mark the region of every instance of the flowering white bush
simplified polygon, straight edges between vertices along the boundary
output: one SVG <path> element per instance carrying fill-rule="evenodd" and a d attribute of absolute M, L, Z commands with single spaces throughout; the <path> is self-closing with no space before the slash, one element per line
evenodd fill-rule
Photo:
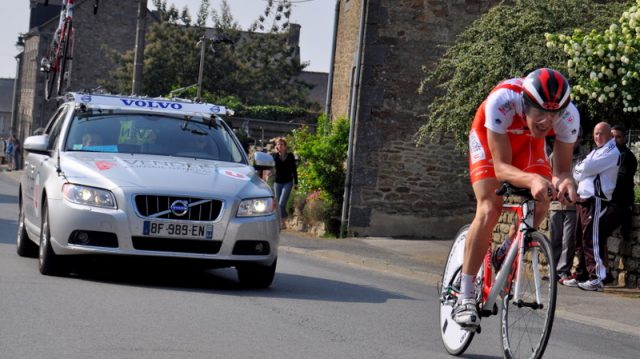
<path fill-rule="evenodd" d="M 629 146 L 630 150 L 632 151 L 637 159 L 640 159 L 640 141 L 636 141 L 638 142 L 630 143 Z M 634 182 L 636 185 L 640 184 L 640 171 L 637 171 L 635 176 L 634 177 Z"/>
<path fill-rule="evenodd" d="M 619 20 L 603 32 L 594 30 L 589 33 L 576 29 L 571 36 L 545 33 L 548 48 L 560 48 L 568 55 L 567 66 L 572 85 L 572 100 L 579 103 L 584 102 L 596 102 L 604 106 L 621 106 L 623 112 L 640 112 L 640 0 L 636 0 L 636 4 L 623 13 Z"/>

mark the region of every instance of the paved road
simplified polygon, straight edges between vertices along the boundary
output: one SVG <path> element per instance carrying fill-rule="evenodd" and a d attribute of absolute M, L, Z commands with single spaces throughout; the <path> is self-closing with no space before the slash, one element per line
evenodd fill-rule
<path fill-rule="evenodd" d="M 5 173 L 0 175 L 0 358 L 345 358 L 446 358 L 438 335 L 436 282 L 441 266 L 441 252 L 449 250 L 447 241 L 401 241 L 386 239 L 327 240 L 286 232 L 282 234 L 282 248 L 276 279 L 270 290 L 246 290 L 239 287 L 233 270 L 181 270 L 151 262 L 97 261 L 69 277 L 49 277 L 38 274 L 36 260 L 16 256 L 14 243 L 16 210 L 15 183 Z M 595 323 L 575 320 L 561 310 L 546 354 L 551 358 L 636 358 L 640 335 L 624 323 L 613 329 L 598 323 L 597 316 L 583 315 Z M 563 291 L 560 299 L 561 305 L 580 303 L 588 310 L 608 311 L 601 301 L 626 307 L 630 319 L 639 312 L 638 299 L 605 294 Z M 483 323 L 485 330 L 476 338 L 467 352 L 471 358 L 496 358 L 501 356 L 497 318 L 487 318 Z M 578 309 L 565 311 L 578 315 Z"/>

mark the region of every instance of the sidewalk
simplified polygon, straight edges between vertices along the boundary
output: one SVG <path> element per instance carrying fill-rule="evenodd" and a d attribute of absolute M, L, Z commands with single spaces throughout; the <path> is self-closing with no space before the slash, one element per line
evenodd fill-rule
<path fill-rule="evenodd" d="M 0 175 L 9 178 L 17 183 L 19 183 L 20 182 L 23 171 L 22 170 L 16 171 L 7 169 L 7 165 L 6 163 L 4 164 L 0 164 Z"/>
<path fill-rule="evenodd" d="M 404 240 L 385 238 L 322 239 L 290 231 L 282 231 L 280 251 L 319 257 L 367 269 L 377 270 L 423 282 L 429 285 L 436 285 L 440 279 L 452 240 Z M 556 317 L 625 334 L 640 337 L 640 290 L 610 287 L 606 287 L 604 292 L 590 292 L 558 285 Z"/>

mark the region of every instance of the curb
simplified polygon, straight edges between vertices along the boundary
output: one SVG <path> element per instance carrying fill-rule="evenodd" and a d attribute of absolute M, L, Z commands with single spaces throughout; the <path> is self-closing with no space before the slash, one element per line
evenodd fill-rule
<path fill-rule="evenodd" d="M 344 252 L 333 250 L 312 250 L 286 246 L 279 246 L 279 250 L 286 252 L 321 258 L 338 262 L 355 267 L 375 270 L 389 275 L 398 276 L 433 285 L 437 285 L 440 279 L 440 275 L 407 267 L 395 265 L 388 262 L 376 259 L 353 255 Z"/>

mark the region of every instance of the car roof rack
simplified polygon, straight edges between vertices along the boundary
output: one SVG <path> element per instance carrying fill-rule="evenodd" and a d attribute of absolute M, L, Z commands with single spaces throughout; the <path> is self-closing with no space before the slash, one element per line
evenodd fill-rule
<path fill-rule="evenodd" d="M 72 92 L 66 94 L 65 98 L 66 102 L 74 102 L 92 109 L 109 110 L 123 110 L 156 113 L 160 112 L 183 115 L 208 117 L 213 114 L 218 115 L 228 115 L 232 116 L 234 111 L 224 106 L 206 103 L 197 103 L 187 100 L 175 99 L 125 96 L 119 95 L 112 95 Z"/>

